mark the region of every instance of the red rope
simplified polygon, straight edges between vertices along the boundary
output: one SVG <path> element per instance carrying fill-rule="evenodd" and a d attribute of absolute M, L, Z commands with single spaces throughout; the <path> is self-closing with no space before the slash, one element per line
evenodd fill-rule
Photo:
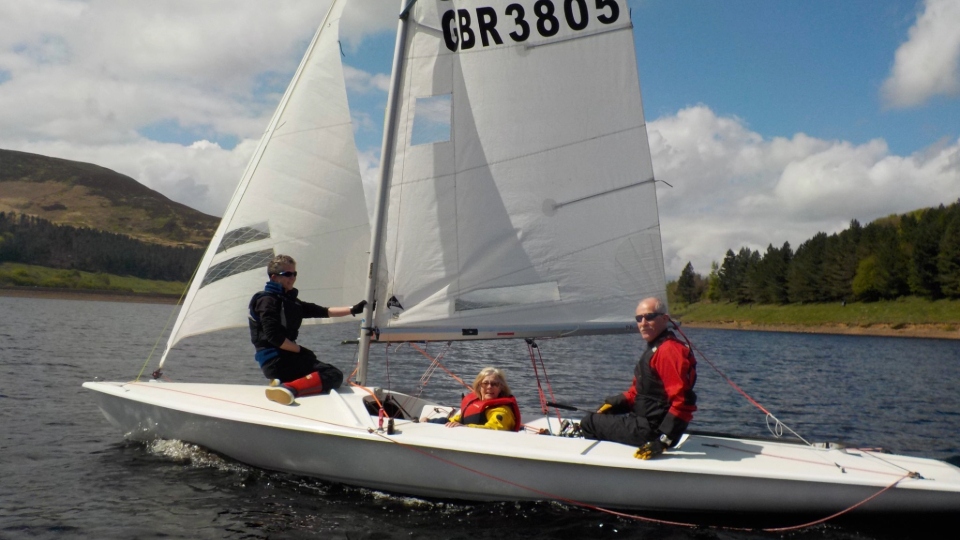
<path fill-rule="evenodd" d="M 550 401 L 556 404 L 556 401 L 542 357 L 542 352 L 539 347 L 530 341 L 527 341 L 528 351 L 536 380 L 541 409 L 545 416 L 549 416 L 549 408 L 547 404 L 547 400 L 541 384 L 535 356 L 533 352 L 535 348 L 540 361 L 540 366 L 543 371 L 544 376 L 550 396 Z M 562 424 L 562 417 L 558 408 L 554 408 L 557 415 L 558 422 Z"/>
<path fill-rule="evenodd" d="M 695 347 L 689 338 L 682 331 L 679 324 L 668 316 L 669 320 L 684 339 L 688 346 L 697 353 L 697 355 L 710 365 L 726 382 L 756 407 L 763 412 L 768 415 L 775 418 L 775 416 L 771 413 L 742 389 L 734 382 L 709 359 L 699 348 Z"/>
<path fill-rule="evenodd" d="M 423 455 L 447 464 L 487 478 L 537 494 L 549 499 L 564 502 L 572 505 L 590 509 L 618 516 L 654 523 L 682 526 L 691 528 L 698 527 L 698 524 L 661 520 L 640 516 L 626 514 L 570 499 L 545 491 L 528 486 L 482 471 L 466 466 L 412 446 L 395 440 L 375 431 L 376 435 L 407 450 Z"/>
<path fill-rule="evenodd" d="M 547 402 L 545 394 L 542 387 L 533 351 L 533 347 L 528 342 L 528 352 L 535 377 L 538 393 L 538 397 L 540 402 L 541 410 L 545 415 L 549 414 L 549 410 L 546 404 Z"/>
<path fill-rule="evenodd" d="M 420 348 L 414 343 L 409 343 L 413 348 L 435 363 L 448 374 L 454 379 L 466 388 L 472 391 L 471 387 L 456 375 L 445 367 L 439 360 L 443 355 L 443 354 L 440 355 L 435 359 L 428 354 Z"/>
<path fill-rule="evenodd" d="M 806 528 L 821 524 L 847 513 L 863 505 L 898 485 L 903 479 L 914 476 L 914 473 L 906 473 L 894 482 L 876 493 L 848 508 L 824 518 L 807 523 L 794 526 L 778 528 L 766 528 L 761 530 L 767 532 L 784 532 Z"/>

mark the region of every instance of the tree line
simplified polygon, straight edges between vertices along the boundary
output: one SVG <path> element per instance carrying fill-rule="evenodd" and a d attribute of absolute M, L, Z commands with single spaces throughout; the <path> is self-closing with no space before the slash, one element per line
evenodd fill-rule
<path fill-rule="evenodd" d="M 820 232 L 804 242 L 794 252 L 787 241 L 779 248 L 769 244 L 764 254 L 744 246 L 737 252 L 728 249 L 722 263 L 712 263 L 710 274 L 705 278 L 694 271 L 689 261 L 675 284 L 676 299 L 687 304 L 699 301 L 774 304 L 849 301 L 873 301 L 911 295 L 933 299 L 960 298 L 960 200 L 946 207 L 942 205 L 876 221 L 863 227 L 854 219 L 846 230 L 830 235 Z"/>
<path fill-rule="evenodd" d="M 172 247 L 146 243 L 127 236 L 87 228 L 56 224 L 38 217 L 22 214 L 0 212 L 0 262 L 14 262 L 60 269 L 68 269 L 137 277 L 150 280 L 181 281 L 189 280 L 203 253 L 202 249 L 190 247 Z"/>

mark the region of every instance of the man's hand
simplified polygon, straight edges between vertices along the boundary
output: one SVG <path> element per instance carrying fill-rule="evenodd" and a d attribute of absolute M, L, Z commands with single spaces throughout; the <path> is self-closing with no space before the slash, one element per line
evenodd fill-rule
<path fill-rule="evenodd" d="M 351 315 L 355 316 L 358 314 L 362 313 L 364 309 L 367 304 L 367 300 L 363 300 L 351 307 L 350 312 Z"/>
<path fill-rule="evenodd" d="M 634 457 L 643 460 L 647 460 L 655 458 L 661 455 L 667 447 L 668 448 L 672 441 L 665 435 L 662 434 L 658 438 L 648 442 L 642 446 L 635 452 Z"/>
<path fill-rule="evenodd" d="M 608 403 L 605 403 L 597 410 L 597 414 L 603 414 L 607 412 L 608 410 L 612 408 L 612 405 Z"/>

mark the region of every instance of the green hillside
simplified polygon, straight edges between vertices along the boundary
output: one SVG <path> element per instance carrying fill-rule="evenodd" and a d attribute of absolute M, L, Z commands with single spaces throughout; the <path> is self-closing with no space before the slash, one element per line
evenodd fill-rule
<path fill-rule="evenodd" d="M 204 249 L 219 223 L 219 218 L 204 214 L 185 205 L 173 201 L 126 176 L 96 165 L 11 150 L 0 150 L 0 212 L 25 214 L 38 217 L 56 224 L 83 227 L 129 236 L 145 242 L 171 246 L 181 245 Z"/>
<path fill-rule="evenodd" d="M 0 150 L 0 287 L 106 291 L 168 295 L 180 293 L 192 274 L 220 220 L 173 201 L 126 176 L 96 165 L 16 151 Z"/>
<path fill-rule="evenodd" d="M 150 280 L 127 276 L 120 276 L 74 270 L 55 269 L 32 265 L 13 263 L 0 263 L 0 287 L 57 289 L 62 290 L 144 294 L 166 296 L 174 299 L 180 297 L 186 286 L 185 282 Z"/>
<path fill-rule="evenodd" d="M 960 300 L 939 299 L 933 300 L 915 297 L 903 297 L 896 300 L 871 302 L 841 302 L 780 305 L 764 304 L 709 303 L 705 302 L 677 306 L 672 309 L 672 315 L 685 323 L 707 323 L 761 326 L 788 326 L 798 328 L 827 325 L 840 325 L 853 328 L 869 328 L 880 324 L 897 330 L 906 326 L 933 325 L 944 331 L 953 332 L 960 328 Z"/>

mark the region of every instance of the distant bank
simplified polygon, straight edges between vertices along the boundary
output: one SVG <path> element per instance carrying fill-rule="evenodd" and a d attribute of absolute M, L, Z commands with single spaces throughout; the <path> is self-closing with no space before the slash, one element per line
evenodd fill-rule
<path fill-rule="evenodd" d="M 865 326 L 853 326 L 842 324 L 800 325 L 771 324 L 773 325 L 733 322 L 694 322 L 681 324 L 681 328 L 709 328 L 739 330 L 780 332 L 826 334 L 856 335 L 890 337 L 945 339 L 960 339 L 960 330 L 950 329 L 949 325 L 922 324 L 912 325 L 901 325 L 880 324 Z"/>
<path fill-rule="evenodd" d="M 779 305 L 720 303 L 698 303 L 672 308 L 672 315 L 686 327 L 718 328 L 763 331 L 930 338 L 960 339 L 960 301 L 943 299 L 935 301 L 916 297 L 903 297 L 892 301 L 815 303 Z"/>
<path fill-rule="evenodd" d="M 694 305 L 675 310 L 674 315 L 681 323 L 681 328 L 704 328 L 822 334 L 859 335 L 943 339 L 960 339 L 960 303 L 947 306 L 945 316 L 942 309 L 924 309 L 926 316 L 939 315 L 941 322 L 871 322 L 869 317 L 861 315 L 858 322 L 788 322 L 757 321 L 753 318 L 770 318 L 770 310 L 779 310 L 781 319 L 797 316 L 796 310 L 804 307 L 779 306 L 767 306 L 752 308 L 730 308 L 738 311 L 737 316 L 718 314 L 712 320 Z M 176 295 L 153 293 L 139 293 L 104 290 L 84 290 L 35 287 L 0 287 L 0 296 L 61 299 L 72 300 L 126 302 L 162 304 L 176 304 L 181 296 Z M 913 312 L 918 308 L 923 309 L 923 304 L 934 305 L 934 302 L 906 300 L 867 305 L 866 310 L 872 313 L 873 317 L 884 317 L 889 310 L 900 314 L 901 318 L 917 317 Z M 847 306 L 851 312 L 865 309 L 859 303 L 841 307 L 845 315 Z"/>
<path fill-rule="evenodd" d="M 175 295 L 156 293 L 142 293 L 121 291 L 84 289 L 66 289 L 39 287 L 0 287 L 0 296 L 58 299 L 72 300 L 124 302 L 162 304 L 176 304 L 181 296 Z"/>

